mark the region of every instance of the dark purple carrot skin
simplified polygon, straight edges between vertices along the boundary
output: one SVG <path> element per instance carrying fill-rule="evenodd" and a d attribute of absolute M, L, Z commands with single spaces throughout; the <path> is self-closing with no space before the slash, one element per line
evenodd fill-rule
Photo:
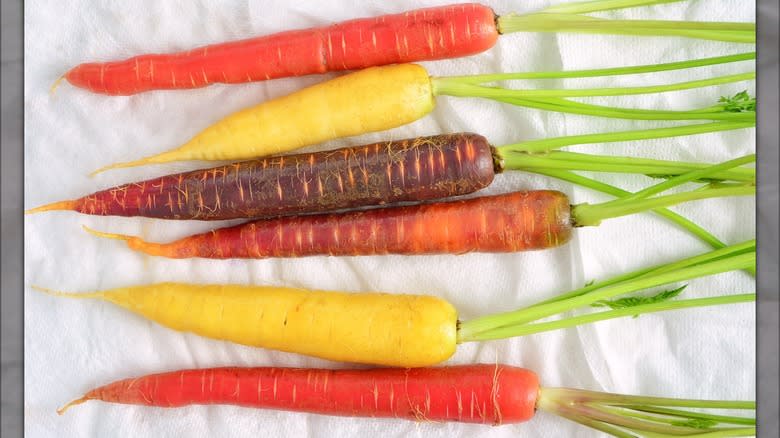
<path fill-rule="evenodd" d="M 394 254 L 418 255 L 425 254 L 458 254 L 470 252 L 513 252 L 554 247 L 569 241 L 572 225 L 570 204 L 565 194 L 555 191 L 541 191 L 519 192 L 462 200 L 326 214 L 267 219 L 215 230 L 167 243 L 145 242 L 136 237 L 112 235 L 124 239 L 131 248 L 148 254 L 173 258 L 245 258 L 298 257 L 320 255 L 348 256 Z"/>
<path fill-rule="evenodd" d="M 272 157 L 161 177 L 137 183 L 132 183 L 101 191 L 71 202 L 66 207 L 85 214 L 112 216 L 140 216 L 164 219 L 220 220 L 240 218 L 259 218 L 321 212 L 366 206 L 430 200 L 472 193 L 489 185 L 495 174 L 492 148 L 484 137 L 469 132 L 385 142 L 321 152 Z"/>

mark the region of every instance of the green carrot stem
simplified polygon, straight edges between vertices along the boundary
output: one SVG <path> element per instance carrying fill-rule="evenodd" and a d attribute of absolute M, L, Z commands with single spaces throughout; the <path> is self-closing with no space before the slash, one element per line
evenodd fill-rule
<path fill-rule="evenodd" d="M 740 43 L 755 43 L 755 23 L 654 20 L 630 20 L 604 19 L 578 14 L 538 12 L 525 15 L 509 14 L 498 17 L 498 24 L 499 32 L 503 34 L 515 32 L 566 32 L 621 35 L 654 36 L 674 36 Z"/>
<path fill-rule="evenodd" d="M 538 169 L 572 170 L 621 173 L 629 173 L 668 177 L 706 168 L 708 164 L 649 159 L 634 157 L 626 157 L 556 151 L 540 154 L 514 153 L 503 153 L 499 147 L 496 152 L 502 162 L 504 170 L 512 170 L 531 171 Z M 707 179 L 712 180 L 750 182 L 755 181 L 755 169 L 743 167 L 711 173 Z"/>
<path fill-rule="evenodd" d="M 599 312 L 546 322 L 505 326 L 479 333 L 463 342 L 482 341 L 511 338 L 561 329 L 612 319 L 624 317 L 632 317 L 638 315 L 663 311 L 676 310 L 689 308 L 751 302 L 755 302 L 755 294 L 742 294 L 703 298 L 661 302 Z"/>
<path fill-rule="evenodd" d="M 498 147 L 500 154 L 508 156 L 510 152 L 521 153 L 519 152 L 531 153 L 546 152 L 563 147 L 575 145 L 645 140 L 693 135 L 754 127 L 756 122 L 743 122 L 715 121 L 717 122 L 691 124 L 679 126 L 641 130 L 567 136 L 524 141 Z"/>
<path fill-rule="evenodd" d="M 671 435 L 692 435 L 690 434 L 701 432 L 701 429 L 697 429 L 692 427 L 678 426 L 666 424 L 660 424 L 653 421 L 647 421 L 625 415 L 618 414 L 598 409 L 590 404 L 581 404 L 577 406 L 577 410 L 583 415 L 593 419 L 618 426 L 623 427 L 635 432 L 639 431 Z"/>
<path fill-rule="evenodd" d="M 611 206 L 626 205 L 640 199 L 646 199 L 651 196 L 662 192 L 688 182 L 695 181 L 703 177 L 710 177 L 717 174 L 722 170 L 726 170 L 749 163 L 755 162 L 756 157 L 755 153 L 744 156 L 715 165 L 705 167 L 676 176 L 660 183 L 616 200 L 601 204 L 601 206 Z M 718 186 L 718 188 L 725 188 L 728 186 Z"/>
<path fill-rule="evenodd" d="M 719 415 L 710 415 L 694 411 L 667 408 L 674 407 L 705 409 L 726 409 L 755 410 L 755 402 L 746 401 L 695 400 L 624 395 L 563 388 L 542 388 L 539 393 L 537 408 L 619 437 L 663 437 L 673 436 L 720 437 L 745 436 L 751 432 L 755 434 L 755 426 L 747 427 L 729 427 L 729 425 L 754 424 L 755 419 L 743 417 Z M 642 412 L 660 415 L 646 415 Z"/>
<path fill-rule="evenodd" d="M 468 342 L 490 334 L 485 332 L 506 326 L 515 326 L 532 322 L 544 318 L 575 309 L 582 306 L 587 306 L 597 301 L 674 282 L 683 281 L 737 269 L 743 269 L 750 266 L 755 266 L 755 253 L 738 254 L 724 259 L 718 259 L 704 263 L 664 272 L 657 272 L 652 275 L 644 275 L 596 289 L 584 294 L 575 296 L 541 305 L 536 305 L 508 312 L 500 313 L 479 318 L 461 323 L 458 335 L 458 342 Z"/>
<path fill-rule="evenodd" d="M 473 85 L 499 81 L 512 80 L 580 78 L 610 76 L 639 74 L 693 68 L 755 59 L 755 52 L 749 52 L 732 55 L 722 56 L 690 60 L 648 65 L 610 68 L 543 72 L 526 72 L 506 73 L 445 77 L 450 81 Z"/>
<path fill-rule="evenodd" d="M 620 188 L 567 171 L 543 169 L 532 169 L 531 172 L 555 178 L 566 181 L 597 191 L 618 197 L 628 195 L 631 193 Z M 651 210 L 655 213 L 678 225 L 703 241 L 715 249 L 724 248 L 726 244 L 697 224 L 682 216 L 672 211 L 665 208 L 659 208 Z"/>
<path fill-rule="evenodd" d="M 610 10 L 652 5 L 684 1 L 685 0 L 592 0 L 590 1 L 584 1 L 554 5 L 544 9 L 538 12 L 560 13 L 579 14 L 583 13 L 600 12 Z"/>
<path fill-rule="evenodd" d="M 604 220 L 634 214 L 661 207 L 666 207 L 685 202 L 720 197 L 754 195 L 756 190 L 754 185 L 735 187 L 717 188 L 680 193 L 639 200 L 629 203 L 613 206 L 601 204 L 591 205 L 586 203 L 573 206 L 571 213 L 576 226 L 580 227 L 587 226 L 597 226 Z"/>
<path fill-rule="evenodd" d="M 575 401 L 579 403 L 588 402 L 606 403 L 616 406 L 654 406 L 673 407 L 715 409 L 756 410 L 756 401 L 708 400 L 686 399 L 618 394 L 579 389 L 561 388 L 543 388 L 544 398 L 548 401 Z"/>
<path fill-rule="evenodd" d="M 660 85 L 633 87 L 596 88 L 588 89 L 535 89 L 531 90 L 521 89 L 516 90 L 512 89 L 465 84 L 458 82 L 454 82 L 446 78 L 432 78 L 433 87 L 435 95 L 445 95 L 463 97 L 502 98 L 506 97 L 525 98 L 546 98 L 619 96 L 660 93 L 674 91 L 686 90 L 754 79 L 755 71 L 712 78 Z"/>
<path fill-rule="evenodd" d="M 757 421 L 753 418 L 718 415 L 704 413 L 692 411 L 682 411 L 677 409 L 673 409 L 653 406 L 641 405 L 625 405 L 626 408 L 639 411 L 669 415 L 694 419 L 710 420 L 720 423 L 724 423 L 744 425 L 755 425 Z"/>
<path fill-rule="evenodd" d="M 582 103 L 560 98 L 529 99 L 508 97 L 494 97 L 490 99 L 500 102 L 523 107 L 557 112 L 611 118 L 638 120 L 718 120 L 740 122 L 750 122 L 755 123 L 755 113 L 745 112 L 725 112 L 721 110 L 709 112 L 702 112 L 697 110 L 688 111 L 649 110 L 641 109 L 612 107 Z"/>

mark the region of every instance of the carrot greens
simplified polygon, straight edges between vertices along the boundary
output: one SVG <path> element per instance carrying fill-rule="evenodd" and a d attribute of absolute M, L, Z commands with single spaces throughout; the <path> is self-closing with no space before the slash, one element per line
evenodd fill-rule
<path fill-rule="evenodd" d="M 681 0 L 598 0 L 555 5 L 530 14 L 510 14 L 499 16 L 497 22 L 499 33 L 503 34 L 515 32 L 569 32 L 603 34 L 654 36 L 674 36 L 740 43 L 755 43 L 755 23 L 719 22 L 605 19 L 582 14 L 675 2 Z"/>
<path fill-rule="evenodd" d="M 603 282 L 597 282 L 566 294 L 517 310 L 483 317 L 459 323 L 458 342 L 471 342 L 505 338 L 549 331 L 592 322 L 653 312 L 701 306 L 755 301 L 755 293 L 681 300 L 635 300 L 637 305 L 548 321 L 539 321 L 549 317 L 594 304 L 604 304 L 610 298 L 672 283 L 733 270 L 744 269 L 755 266 L 755 240 L 747 242 L 676 262 L 664 264 L 615 277 Z"/>

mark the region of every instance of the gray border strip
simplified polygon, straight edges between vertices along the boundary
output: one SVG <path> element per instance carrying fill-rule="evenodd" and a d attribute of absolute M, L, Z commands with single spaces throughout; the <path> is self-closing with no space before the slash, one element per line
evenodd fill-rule
<path fill-rule="evenodd" d="M 757 206 L 758 262 L 757 347 L 757 367 L 758 437 L 780 437 L 778 415 L 778 358 L 780 354 L 778 338 L 778 317 L 780 301 L 778 297 L 778 191 L 780 187 L 778 181 L 778 104 L 778 2 L 774 0 L 758 0 L 757 7 L 758 42 L 757 92 L 758 100 L 758 133 L 758 202 Z"/>
<path fill-rule="evenodd" d="M 2 376 L 2 436 L 23 436 L 23 430 L 23 265 L 23 221 L 22 217 L 23 199 L 23 15 L 22 0 L 2 1 L 3 30 L 2 35 L 2 177 L 2 215 L 0 221 L 2 232 L 2 338 L 0 354 L 0 369 Z"/>

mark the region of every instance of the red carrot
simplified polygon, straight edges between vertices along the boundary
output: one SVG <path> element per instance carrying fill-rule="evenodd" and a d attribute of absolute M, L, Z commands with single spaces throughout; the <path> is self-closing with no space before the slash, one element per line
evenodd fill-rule
<path fill-rule="evenodd" d="M 267 408 L 332 415 L 400 418 L 421 421 L 455 421 L 496 425 L 525 421 L 533 416 L 538 390 L 538 378 L 532 371 L 500 365 L 476 365 L 442 368 L 343 370 L 276 368 L 222 368 L 171 372 L 120 381 L 93 390 L 59 410 L 60 414 L 71 405 L 91 400 L 165 407 L 178 407 L 193 404 L 229 404 L 259 408 Z"/>
<path fill-rule="evenodd" d="M 158 89 L 182 89 L 202 87 L 214 83 L 239 83 L 337 71 L 359 69 L 390 64 L 461 57 L 482 52 L 492 47 L 500 34 L 516 32 L 572 32 L 678 36 L 736 42 L 755 42 L 755 25 L 751 23 L 717 23 L 680 21 L 606 20 L 582 14 L 614 9 L 668 2 L 670 0 L 651 0 L 615 6 L 614 1 L 603 1 L 559 6 L 524 15 L 510 14 L 496 16 L 491 8 L 475 4 L 463 4 L 420 9 L 398 14 L 352 20 L 326 27 L 290 31 L 249 39 L 207 46 L 180 53 L 144 55 L 113 62 L 80 64 L 63 75 L 73 85 L 107 95 L 125 95 Z"/>
<path fill-rule="evenodd" d="M 116 62 L 82 64 L 65 73 L 65 78 L 72 84 L 94 92 L 112 95 L 127 95 L 155 89 L 182 89 L 202 87 L 214 83 L 238 83 L 362 68 L 371 66 L 465 56 L 481 52 L 493 46 L 498 36 L 493 11 L 488 7 L 475 4 L 464 4 L 414 10 L 400 14 L 352 20 L 327 27 L 290 31 L 272 35 L 202 47 L 186 52 L 171 54 L 143 55 Z"/>
<path fill-rule="evenodd" d="M 142 216 L 166 219 L 187 219 L 214 220 L 267 217 L 316 212 L 411 201 L 421 201 L 467 194 L 488 186 L 493 180 L 495 172 L 491 146 L 485 138 L 476 134 L 462 133 L 383 142 L 331 151 L 273 157 L 165 176 L 140 182 L 127 184 L 100 191 L 78 199 L 58 202 L 33 209 L 27 213 L 65 209 L 93 215 Z"/>
<path fill-rule="evenodd" d="M 663 433 L 680 436 L 697 435 L 712 431 L 720 432 L 719 436 L 744 436 L 756 427 L 752 418 L 701 413 L 680 408 L 722 408 L 755 410 L 755 402 L 668 399 L 655 397 L 630 396 L 560 388 L 540 388 L 537 375 L 530 370 L 504 365 L 479 364 L 436 368 L 338 370 L 279 368 L 227 368 L 197 369 L 162 373 L 118 381 L 92 390 L 58 410 L 60 415 L 71 406 L 90 400 L 168 408 L 197 404 L 222 404 L 340 416 L 397 418 L 418 421 L 446 421 L 495 425 L 518 423 L 531 419 L 537 409 L 542 409 L 597 429 L 620 436 L 636 436 L 645 432 Z"/>
<path fill-rule="evenodd" d="M 250 222 L 191 236 L 169 243 L 151 243 L 136 237 L 91 231 L 99 236 L 125 240 L 130 248 L 152 255 L 174 258 L 204 257 L 209 258 L 243 258 L 298 257 L 317 255 L 355 256 L 360 255 L 403 254 L 411 255 L 444 253 L 455 254 L 470 252 L 513 252 L 554 247 L 569 241 L 573 227 L 597 225 L 603 220 L 693 200 L 724 196 L 750 195 L 755 193 L 754 181 L 721 185 L 663 196 L 654 195 L 685 183 L 706 178 L 713 174 L 755 161 L 754 154 L 683 174 L 629 196 L 595 205 L 585 203 L 571 206 L 565 194 L 554 191 L 517 192 L 471 199 L 315 215 L 275 218 Z"/>

